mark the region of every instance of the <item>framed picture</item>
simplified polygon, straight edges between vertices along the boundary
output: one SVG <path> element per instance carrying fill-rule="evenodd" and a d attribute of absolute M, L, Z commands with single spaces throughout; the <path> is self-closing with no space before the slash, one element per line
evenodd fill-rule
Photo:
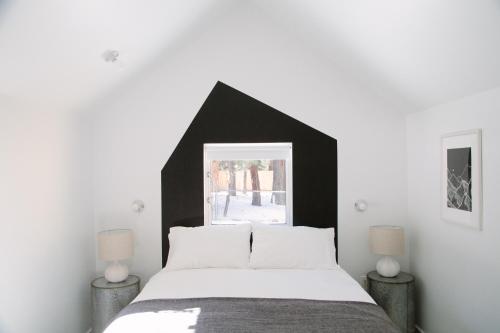
<path fill-rule="evenodd" d="M 442 218 L 447 221 L 463 225 L 481 230 L 482 216 L 482 172 L 481 141 L 482 133 L 480 129 L 472 130 L 453 133 L 442 136 L 442 199 L 441 206 Z"/>

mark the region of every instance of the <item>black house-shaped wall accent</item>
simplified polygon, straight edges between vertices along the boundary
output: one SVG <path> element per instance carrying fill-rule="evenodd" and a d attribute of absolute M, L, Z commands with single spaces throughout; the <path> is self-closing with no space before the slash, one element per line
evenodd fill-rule
<path fill-rule="evenodd" d="M 293 225 L 321 227 L 336 227 L 335 245 L 337 249 L 337 140 L 219 81 L 209 95 L 170 157 L 161 172 L 162 206 L 162 267 L 166 264 L 169 249 L 168 236 L 169 228 L 173 226 L 202 226 L 204 222 L 204 200 L 203 147 L 204 143 L 244 143 L 293 142 Z"/>

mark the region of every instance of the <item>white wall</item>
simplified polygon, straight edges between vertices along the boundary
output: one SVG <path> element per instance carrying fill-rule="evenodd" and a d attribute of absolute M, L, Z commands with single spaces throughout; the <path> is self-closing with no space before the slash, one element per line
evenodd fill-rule
<path fill-rule="evenodd" d="M 161 268 L 161 245 L 160 170 L 218 79 L 338 139 L 339 163 L 339 205 L 340 263 L 356 278 L 374 267 L 377 258 L 369 254 L 367 234 L 368 225 L 382 223 L 405 224 L 406 208 L 406 194 L 405 116 L 366 89 L 349 79 L 326 58 L 322 58 L 303 41 L 292 38 L 293 35 L 276 27 L 261 13 L 251 8 L 227 15 L 202 33 L 196 34 L 179 49 L 166 51 L 150 66 L 132 80 L 101 100 L 93 106 L 94 128 L 95 221 L 96 231 L 109 228 L 130 226 L 135 229 L 137 236 L 136 255 L 133 260 L 132 269 L 146 279 Z M 142 215 L 136 215 L 130 211 L 130 203 L 137 198 L 145 200 L 146 208 Z M 356 213 L 352 206 L 357 198 L 365 198 L 369 204 L 367 213 Z M 402 258 L 403 269 L 408 267 L 407 258 Z M 102 271 L 103 263 L 97 260 L 97 270 Z"/>
<path fill-rule="evenodd" d="M 411 249 L 410 254 L 411 270 L 417 277 L 417 287 L 418 323 L 427 333 L 450 332 L 498 332 L 500 325 L 499 310 L 500 306 L 500 206 L 498 202 L 500 186 L 500 88 L 435 107 L 426 111 L 409 115 L 407 119 L 408 167 L 408 203 L 411 226 Z M 440 217 L 440 169 L 441 135 L 452 132 L 477 128 L 483 128 L 483 207 L 484 211 L 483 232 L 444 222 Z"/>
<path fill-rule="evenodd" d="M 0 100 L 0 206 L 2 212 L 0 238 L 0 333 L 36 332 L 47 333 L 86 332 L 90 325 L 90 283 L 95 271 L 92 210 L 89 200 L 90 180 L 87 145 L 83 140 L 86 123 L 76 114 L 47 111 L 40 105 L 21 105 L 17 102 Z"/>

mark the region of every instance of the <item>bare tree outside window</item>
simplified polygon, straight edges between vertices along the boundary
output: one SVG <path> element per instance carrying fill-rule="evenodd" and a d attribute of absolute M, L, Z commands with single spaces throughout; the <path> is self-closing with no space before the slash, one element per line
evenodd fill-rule
<path fill-rule="evenodd" d="M 254 163 L 251 163 L 250 167 L 250 171 L 252 186 L 252 205 L 255 206 L 261 206 L 261 196 L 260 189 L 261 191 L 260 184 L 258 170 L 258 165 L 255 161 L 251 161 Z"/>
<path fill-rule="evenodd" d="M 271 197 L 271 201 L 278 205 L 286 205 L 286 181 L 285 164 L 284 160 L 272 160 L 273 182 L 273 193 Z"/>
<path fill-rule="evenodd" d="M 235 224 L 253 222 L 258 222 L 268 224 L 293 224 L 292 144 L 285 142 L 278 142 L 274 143 L 204 143 L 204 192 L 205 196 L 204 213 L 205 225 L 220 224 Z"/>
<path fill-rule="evenodd" d="M 286 184 L 285 180 L 286 164 L 284 160 L 242 160 L 222 161 L 210 160 L 211 192 L 210 198 L 212 215 L 212 221 L 218 221 L 224 223 L 243 221 L 254 221 L 274 223 L 286 223 Z"/>

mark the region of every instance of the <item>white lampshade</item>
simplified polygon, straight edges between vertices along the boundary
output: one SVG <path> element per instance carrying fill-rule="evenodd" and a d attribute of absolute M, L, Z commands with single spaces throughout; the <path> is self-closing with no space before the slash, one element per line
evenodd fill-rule
<path fill-rule="evenodd" d="M 132 230 L 128 229 L 116 229 L 112 230 L 108 230 L 102 231 L 98 233 L 98 250 L 100 259 L 106 261 L 112 261 L 123 260 L 129 258 L 133 256 L 133 235 Z"/>
<path fill-rule="evenodd" d="M 400 256 L 404 254 L 404 247 L 405 242 L 404 235 L 404 229 L 398 226 L 378 225 L 376 226 L 371 226 L 369 230 L 370 248 L 372 253 L 388 256 Z"/>

